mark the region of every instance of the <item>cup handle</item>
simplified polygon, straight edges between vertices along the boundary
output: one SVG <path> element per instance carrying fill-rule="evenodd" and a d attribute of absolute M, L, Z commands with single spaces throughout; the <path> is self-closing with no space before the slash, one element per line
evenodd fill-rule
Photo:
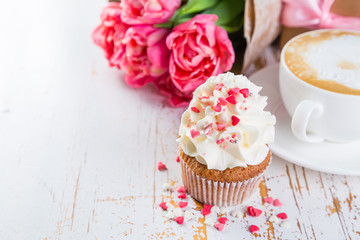
<path fill-rule="evenodd" d="M 320 117 L 323 113 L 323 107 L 320 103 L 310 100 L 302 100 L 297 106 L 293 115 L 291 124 L 291 128 L 294 135 L 299 139 L 305 142 L 312 143 L 317 143 L 322 142 L 325 140 L 323 138 L 313 135 L 308 135 L 306 131 L 311 116 L 315 118 L 316 118 Z"/>

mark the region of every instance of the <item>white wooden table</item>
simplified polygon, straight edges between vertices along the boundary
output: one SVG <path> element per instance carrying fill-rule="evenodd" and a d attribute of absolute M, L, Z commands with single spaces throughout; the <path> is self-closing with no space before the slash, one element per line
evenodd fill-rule
<path fill-rule="evenodd" d="M 182 109 L 169 108 L 162 97 L 150 86 L 136 90 L 128 87 L 123 80 L 123 73 L 109 68 L 102 52 L 91 42 L 90 33 L 99 21 L 99 14 L 106 1 L 92 2 L 83 0 L 73 1 L 54 1 L 37 0 L 33 1 L 0 1 L 0 216 L 0 239 L 39 239 L 43 240 L 62 239 L 249 239 L 360 239 L 360 178 L 325 174 L 294 165 L 274 156 L 272 164 L 254 197 L 247 203 L 266 211 L 262 217 L 253 218 L 246 215 L 238 219 L 230 217 L 223 232 L 219 232 L 214 228 L 205 226 L 198 211 L 195 219 L 182 226 L 167 220 L 158 205 L 163 200 L 176 200 L 176 195 L 161 191 L 161 186 L 168 181 L 177 186 L 181 184 L 179 164 L 175 160 L 177 153 L 176 137 Z M 282 228 L 267 221 L 267 217 L 282 211 L 289 215 L 290 228 Z M 285 204 L 281 209 L 262 204 L 265 195 L 278 198 Z M 248 230 L 249 224 L 257 224 L 260 228 L 259 234 L 252 235 Z M 160 172 L 155 168 L 158 161 L 166 163 L 169 171 Z"/>

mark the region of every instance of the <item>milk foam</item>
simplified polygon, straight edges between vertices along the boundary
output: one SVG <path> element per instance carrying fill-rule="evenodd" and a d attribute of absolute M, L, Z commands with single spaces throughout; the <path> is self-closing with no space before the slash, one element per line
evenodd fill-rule
<path fill-rule="evenodd" d="M 308 44 L 308 51 L 303 55 L 304 59 L 311 67 L 317 71 L 318 75 L 318 79 L 325 80 L 331 80 L 354 89 L 360 89 L 360 36 L 350 35 L 344 35 L 323 41 L 315 45 Z"/>

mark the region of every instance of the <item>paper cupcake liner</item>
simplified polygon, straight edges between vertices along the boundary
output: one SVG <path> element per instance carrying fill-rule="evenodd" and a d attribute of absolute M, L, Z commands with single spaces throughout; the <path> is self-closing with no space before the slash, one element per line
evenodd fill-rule
<path fill-rule="evenodd" d="M 232 182 L 225 182 L 208 180 L 198 175 L 187 166 L 185 162 L 181 160 L 182 177 L 184 185 L 191 196 L 197 200 L 203 203 L 208 204 L 215 206 L 225 207 L 238 205 L 241 204 L 247 200 L 253 195 L 257 188 L 260 182 L 264 172 L 265 172 L 271 163 L 271 161 L 263 172 L 256 176 L 250 179 L 242 181 Z"/>

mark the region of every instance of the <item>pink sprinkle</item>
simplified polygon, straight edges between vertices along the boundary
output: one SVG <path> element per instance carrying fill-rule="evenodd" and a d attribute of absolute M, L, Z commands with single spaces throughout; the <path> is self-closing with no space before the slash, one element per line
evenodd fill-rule
<path fill-rule="evenodd" d="M 180 201 L 179 204 L 178 204 L 180 208 L 184 208 L 187 207 L 188 203 L 189 202 L 184 202 Z"/>
<path fill-rule="evenodd" d="M 274 206 L 278 207 L 283 205 L 282 202 L 281 202 L 277 199 L 275 199 L 273 203 Z"/>
<path fill-rule="evenodd" d="M 224 85 L 221 83 L 219 84 L 217 84 L 215 88 L 215 90 L 219 90 L 220 91 Z"/>
<path fill-rule="evenodd" d="M 226 98 L 227 102 L 228 102 L 232 104 L 236 104 L 237 103 L 236 98 L 236 96 L 234 95 L 230 95 L 230 96 Z"/>
<path fill-rule="evenodd" d="M 179 186 L 177 189 L 177 192 L 180 193 L 186 193 L 187 189 L 183 186 Z"/>
<path fill-rule="evenodd" d="M 216 223 L 214 226 L 218 231 L 223 231 L 225 224 L 220 223 Z"/>
<path fill-rule="evenodd" d="M 188 129 L 190 126 L 190 124 L 187 124 Z"/>
<path fill-rule="evenodd" d="M 164 210 L 167 210 L 166 202 L 163 202 L 158 205 Z"/>
<path fill-rule="evenodd" d="M 229 220 L 225 217 L 220 217 L 218 220 L 219 223 L 225 224 L 227 220 L 228 221 Z"/>
<path fill-rule="evenodd" d="M 166 170 L 167 169 L 165 164 L 161 162 L 158 162 L 158 169 L 159 171 Z"/>
<path fill-rule="evenodd" d="M 240 90 L 239 88 L 233 88 L 229 90 L 228 93 L 229 95 L 238 94 Z"/>
<path fill-rule="evenodd" d="M 223 148 L 226 149 L 227 147 L 227 145 L 224 145 Z"/>
<path fill-rule="evenodd" d="M 257 217 L 261 215 L 262 211 L 259 209 L 257 209 L 251 206 L 248 206 L 247 209 L 247 211 L 250 216 Z"/>
<path fill-rule="evenodd" d="M 174 219 L 178 224 L 182 225 L 184 221 L 184 217 L 183 216 L 179 216 Z"/>
<path fill-rule="evenodd" d="M 255 225 L 251 225 L 250 228 L 250 232 L 253 233 L 259 231 L 259 227 Z"/>
<path fill-rule="evenodd" d="M 249 89 L 247 88 L 243 88 L 245 89 L 241 89 L 239 92 L 244 96 L 242 97 L 247 98 L 249 95 Z"/>
<path fill-rule="evenodd" d="M 203 215 L 204 216 L 209 215 L 211 212 L 212 205 L 204 204 L 204 206 L 201 211 L 201 212 Z"/>
<path fill-rule="evenodd" d="M 176 158 L 176 162 L 180 162 L 180 156 L 177 156 Z"/>
<path fill-rule="evenodd" d="M 192 138 L 194 138 L 200 135 L 200 132 L 196 130 L 192 129 L 190 131 Z"/>
<path fill-rule="evenodd" d="M 186 199 L 186 197 L 187 197 L 185 193 L 180 193 L 178 196 L 178 198 L 182 199 Z"/>
<path fill-rule="evenodd" d="M 222 123 L 223 124 L 217 124 L 217 129 L 220 131 L 226 128 L 226 124 Z"/>
<path fill-rule="evenodd" d="M 235 126 L 240 122 L 240 119 L 238 117 L 234 116 L 231 117 L 232 121 L 232 125 Z"/>
<path fill-rule="evenodd" d="M 223 138 L 220 139 L 215 142 L 218 144 L 222 144 L 220 143 L 224 142 L 225 139 Z"/>
<path fill-rule="evenodd" d="M 220 104 L 220 105 L 224 106 L 228 103 L 227 102 L 225 98 L 219 98 L 218 100 Z"/>
<path fill-rule="evenodd" d="M 199 113 L 201 111 L 196 107 L 191 107 L 191 110 L 196 113 Z"/>
<path fill-rule="evenodd" d="M 264 197 L 264 202 L 271 204 L 273 203 L 273 198 L 271 197 L 266 197 L 265 199 Z"/>
<path fill-rule="evenodd" d="M 233 139 L 230 139 L 229 142 L 231 143 L 235 143 L 237 141 Z"/>
<path fill-rule="evenodd" d="M 213 109 L 215 112 L 221 112 L 221 105 L 222 104 L 218 103 L 217 104 Z"/>
<path fill-rule="evenodd" d="M 287 214 L 285 213 L 279 213 L 277 216 L 278 218 L 283 219 L 287 219 Z"/>
<path fill-rule="evenodd" d="M 206 126 L 205 130 L 204 130 L 206 135 L 210 135 L 212 133 L 213 129 L 213 123 L 211 123 L 207 126 Z"/>
<path fill-rule="evenodd" d="M 209 96 L 203 96 L 199 97 L 200 100 L 205 99 L 209 99 Z"/>

